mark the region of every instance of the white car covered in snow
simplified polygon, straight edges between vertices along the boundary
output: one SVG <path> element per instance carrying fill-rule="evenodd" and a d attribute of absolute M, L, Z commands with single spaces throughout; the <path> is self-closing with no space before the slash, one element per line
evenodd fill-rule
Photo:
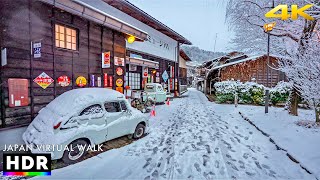
<path fill-rule="evenodd" d="M 127 135 L 133 135 L 134 138 L 141 138 L 144 134 L 148 125 L 148 121 L 141 112 L 131 107 L 124 95 L 114 90 L 99 88 L 86 88 L 82 89 L 77 89 L 66 92 L 59 96 L 45 107 L 41 109 L 39 113 L 29 126 L 23 135 L 23 139 L 28 147 L 32 147 L 31 151 L 34 153 L 47 152 L 51 153 L 52 159 L 58 159 L 62 158 L 64 162 L 69 163 L 75 162 L 81 159 L 86 153 L 86 149 L 80 147 L 93 146 L 115 138 Z M 57 146 L 57 148 L 43 151 L 43 145 L 51 147 Z"/>

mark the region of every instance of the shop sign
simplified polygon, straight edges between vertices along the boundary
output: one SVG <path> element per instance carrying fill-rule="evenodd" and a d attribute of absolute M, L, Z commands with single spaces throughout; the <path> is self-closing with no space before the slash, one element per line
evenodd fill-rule
<path fill-rule="evenodd" d="M 9 107 L 26 106 L 28 106 L 29 102 L 29 94 L 28 85 L 29 80 L 27 79 L 10 79 L 12 78 L 8 79 L 9 100 Z"/>
<path fill-rule="evenodd" d="M 116 87 L 116 91 L 121 92 L 119 93 L 123 93 L 123 87 Z"/>
<path fill-rule="evenodd" d="M 41 56 L 41 42 L 37 42 L 39 43 L 34 43 L 33 46 L 33 50 L 34 58 L 40 58 Z"/>
<path fill-rule="evenodd" d="M 125 66 L 125 63 L 124 58 L 116 57 L 114 57 L 114 65 L 119 66 Z"/>
<path fill-rule="evenodd" d="M 33 80 L 34 82 L 44 89 L 45 89 L 54 82 L 54 80 L 44 72 L 42 73 L 37 77 Z"/>
<path fill-rule="evenodd" d="M 87 81 L 85 77 L 81 76 L 79 76 L 76 80 L 76 85 L 80 87 L 83 87 L 87 85 Z"/>
<path fill-rule="evenodd" d="M 104 73 L 104 87 L 108 87 L 108 74 L 106 73 Z"/>
<path fill-rule="evenodd" d="M 178 84 L 178 80 L 176 78 L 175 80 L 175 90 L 177 91 Z"/>
<path fill-rule="evenodd" d="M 173 78 L 174 76 L 174 66 L 170 66 L 170 78 Z"/>
<path fill-rule="evenodd" d="M 102 82 L 101 81 L 101 77 L 97 77 L 97 86 L 100 87 L 101 87 Z"/>
<path fill-rule="evenodd" d="M 123 69 L 121 67 L 117 67 L 119 68 L 116 68 L 116 71 L 117 75 L 122 76 L 123 74 Z"/>
<path fill-rule="evenodd" d="M 123 80 L 120 78 L 119 77 L 116 81 L 116 85 L 117 87 L 121 87 L 123 84 Z"/>
<path fill-rule="evenodd" d="M 133 58 L 138 58 L 142 59 L 142 57 L 143 56 L 139 55 L 136 54 L 130 53 L 130 57 Z"/>
<path fill-rule="evenodd" d="M 148 83 L 151 83 L 151 75 L 148 75 Z"/>
<path fill-rule="evenodd" d="M 137 71 L 137 66 L 135 65 L 129 64 L 129 71 Z"/>
<path fill-rule="evenodd" d="M 143 67 L 143 78 L 147 78 L 148 76 L 148 67 Z"/>
<path fill-rule="evenodd" d="M 90 78 L 90 86 L 93 87 L 95 86 L 95 75 L 91 75 Z"/>
<path fill-rule="evenodd" d="M 168 82 L 167 81 L 169 77 L 167 71 L 165 70 L 162 75 L 162 77 L 164 81 L 164 82 Z"/>
<path fill-rule="evenodd" d="M 110 68 L 110 51 L 102 53 L 102 68 Z"/>
<path fill-rule="evenodd" d="M 109 87 L 113 87 L 113 77 L 111 76 L 109 76 Z"/>
<path fill-rule="evenodd" d="M 64 75 L 62 76 L 61 76 L 57 79 L 58 83 L 61 87 L 66 87 L 70 85 L 70 78 L 68 76 Z"/>

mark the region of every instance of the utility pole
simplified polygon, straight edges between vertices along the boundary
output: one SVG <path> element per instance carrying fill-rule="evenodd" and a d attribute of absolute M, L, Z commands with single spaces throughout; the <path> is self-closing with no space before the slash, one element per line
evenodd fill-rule
<path fill-rule="evenodd" d="M 219 33 L 216 33 L 214 47 L 214 56 L 216 52 L 216 47 L 217 35 Z"/>
<path fill-rule="evenodd" d="M 270 55 L 270 33 L 273 29 L 275 27 L 276 23 L 275 22 L 273 23 L 268 23 L 264 25 L 265 32 L 268 34 L 267 47 L 267 61 L 266 66 L 267 78 L 266 76 L 267 80 L 267 87 L 270 87 L 270 83 L 269 80 L 270 82 L 269 71 Z M 267 88 L 265 95 L 265 111 L 266 115 L 268 113 L 269 101 L 269 91 Z"/>

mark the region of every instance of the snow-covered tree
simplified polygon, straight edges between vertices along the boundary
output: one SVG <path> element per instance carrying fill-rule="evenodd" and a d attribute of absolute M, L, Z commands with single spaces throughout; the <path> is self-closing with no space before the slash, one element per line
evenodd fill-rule
<path fill-rule="evenodd" d="M 236 38 L 232 40 L 233 45 L 239 50 L 252 53 L 253 54 L 259 54 L 267 51 L 267 38 L 266 34 L 263 30 L 263 25 L 268 22 L 276 21 L 276 26 L 270 34 L 271 36 L 271 53 L 275 55 L 280 55 L 286 57 L 283 63 L 281 63 L 281 70 L 285 72 L 290 81 L 294 83 L 294 86 L 291 98 L 291 105 L 288 111 L 292 114 L 297 115 L 297 102 L 298 90 L 300 95 L 309 103 L 318 101 L 319 97 L 311 95 L 320 91 L 320 86 L 315 85 L 313 89 L 306 89 L 305 87 L 311 86 L 313 79 L 312 77 L 320 77 L 319 71 L 314 70 L 306 72 L 304 76 L 300 75 L 301 67 L 309 67 L 319 68 L 317 52 L 319 51 L 318 20 L 320 17 L 320 0 L 250 0 L 228 0 L 227 13 L 227 21 L 236 34 Z M 307 12 L 314 17 L 314 20 L 307 20 L 303 18 L 296 20 L 266 19 L 265 14 L 279 4 L 296 4 L 301 7 L 307 4 L 311 4 L 315 5 Z M 309 90 L 315 91 L 312 93 Z M 314 105 L 318 103 L 313 103 Z"/>

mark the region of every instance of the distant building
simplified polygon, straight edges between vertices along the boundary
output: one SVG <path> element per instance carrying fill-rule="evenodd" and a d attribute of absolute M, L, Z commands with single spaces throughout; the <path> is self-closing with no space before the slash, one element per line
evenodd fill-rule
<path fill-rule="evenodd" d="M 217 82 L 229 80 L 238 80 L 242 82 L 254 81 L 267 87 L 273 87 L 280 81 L 286 80 L 285 74 L 277 69 L 279 60 L 277 57 L 271 56 L 270 55 L 269 74 L 267 72 L 267 55 L 261 55 L 249 57 L 243 53 L 233 52 L 225 56 L 217 58 L 213 60 L 205 62 L 201 66 L 197 67 L 199 73 L 198 77 L 201 81 L 198 82 L 199 89 L 202 89 L 204 93 L 210 93 L 214 90 L 213 85 Z"/>
<path fill-rule="evenodd" d="M 186 91 L 187 89 L 188 82 L 187 79 L 187 65 L 186 63 L 191 61 L 191 60 L 187 54 L 182 50 L 180 50 L 179 63 L 179 80 L 178 80 L 180 83 L 180 94 Z"/>

